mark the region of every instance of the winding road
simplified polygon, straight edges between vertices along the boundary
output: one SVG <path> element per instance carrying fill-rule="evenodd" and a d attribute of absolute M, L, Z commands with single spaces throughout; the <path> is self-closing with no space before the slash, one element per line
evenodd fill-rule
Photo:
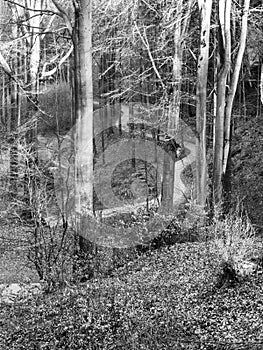
<path fill-rule="evenodd" d="M 147 203 L 139 196 L 131 203 L 125 203 L 113 192 L 112 185 L 112 177 L 114 177 L 114 171 L 119 165 L 135 156 L 136 159 L 146 160 L 149 164 L 155 165 L 157 153 L 157 166 L 159 173 L 159 180 L 161 183 L 162 173 L 162 167 L 161 163 L 164 157 L 164 149 L 158 146 L 156 154 L 156 143 L 147 136 L 146 140 L 129 138 L 125 139 L 121 138 L 106 148 L 102 159 L 102 155 L 96 162 L 94 172 L 94 189 L 100 201 L 106 209 L 100 210 L 101 217 L 109 217 L 117 213 L 130 213 L 135 211 Z M 72 129 L 67 135 L 60 140 L 60 148 L 58 152 L 58 140 L 54 137 L 47 138 L 39 135 L 39 158 L 46 161 L 56 158 L 54 155 L 60 156 L 61 168 L 61 173 L 58 173 L 56 165 L 51 170 L 54 174 L 57 199 L 60 205 L 64 206 L 62 202 L 62 192 L 67 193 L 66 203 L 74 202 L 74 174 L 71 160 L 73 140 L 71 136 L 73 134 Z M 149 125 L 149 119 L 152 126 L 158 121 L 160 117 L 159 113 L 150 114 L 144 118 L 144 110 L 136 103 L 132 108 L 132 118 L 130 117 L 131 107 L 124 104 L 116 107 L 112 107 L 107 106 L 103 111 L 99 110 L 94 111 L 94 133 L 95 137 L 105 130 L 112 126 L 119 128 L 119 122 L 121 118 L 122 131 L 129 131 L 129 122 L 140 123 L 145 123 Z M 182 121 L 180 121 L 180 129 L 176 141 L 184 147 L 187 151 L 185 157 L 175 162 L 174 169 L 174 205 L 176 206 L 184 202 L 189 196 L 191 189 L 182 181 L 182 172 L 186 167 L 194 162 L 196 157 L 195 146 L 195 137 L 193 131 Z M 140 184 L 138 181 L 131 184 L 131 188 L 137 195 L 140 191 Z M 156 204 L 157 199 L 152 199 L 149 204 Z M 71 212 L 68 216 L 71 216 L 74 205 L 69 207 Z M 90 230 L 97 230 L 93 226 Z M 133 154 L 130 152 L 133 146 Z M 98 240 L 97 235 L 94 239 Z M 110 121 L 108 117 L 110 114 Z M 125 241 L 123 237 L 120 238 Z"/>
<path fill-rule="evenodd" d="M 190 188 L 188 188 L 182 180 L 182 173 L 186 167 L 194 162 L 196 158 L 196 147 L 195 143 L 191 142 L 187 141 L 189 142 L 185 142 L 184 147 L 190 151 L 190 153 L 184 158 L 177 162 L 175 162 L 174 175 L 174 205 L 176 205 L 180 204 L 185 201 L 185 198 L 189 196 Z"/>

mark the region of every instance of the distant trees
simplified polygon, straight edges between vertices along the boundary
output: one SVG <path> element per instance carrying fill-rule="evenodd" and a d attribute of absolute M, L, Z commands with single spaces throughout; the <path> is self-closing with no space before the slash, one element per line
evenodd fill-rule
<path fill-rule="evenodd" d="M 104 100 L 106 95 L 109 101 L 140 101 L 158 105 L 164 110 L 168 133 L 174 137 L 178 131 L 178 122 L 183 102 L 182 97 L 187 92 L 185 82 L 187 74 L 183 64 L 186 53 L 184 45 L 187 35 L 197 23 L 190 16 L 197 11 L 193 1 L 188 2 L 180 1 L 165 3 L 146 4 L 142 2 L 132 5 L 125 2 L 124 11 L 116 15 L 123 3 L 119 1 L 104 8 L 98 4 L 98 10 L 95 14 L 93 44 L 97 56 L 105 57 L 97 67 L 105 70 L 99 78 L 101 81 L 110 75 L 113 83 L 104 83 Z M 227 170 L 230 145 L 231 114 L 242 58 L 244 52 L 249 1 L 245 1 L 240 9 L 229 0 L 220 0 L 212 12 L 213 20 L 218 20 L 219 29 L 216 41 L 217 48 L 212 54 L 218 53 L 217 58 L 216 114 L 214 140 L 213 185 L 214 199 L 218 202 L 222 197 L 222 181 Z M 21 35 L 27 35 L 26 39 L 22 38 L 27 47 L 27 53 L 23 53 L 25 59 L 20 55 L 20 64 L 27 64 L 25 71 L 28 93 L 31 101 L 30 108 L 37 105 L 40 71 L 44 79 L 56 73 L 56 69 L 48 69 L 40 54 L 41 50 L 50 50 L 49 29 L 52 33 L 55 15 L 60 17 L 59 21 L 63 20 L 69 35 L 75 42 L 74 55 L 75 59 L 74 82 L 76 119 L 80 119 L 80 109 L 85 107 L 91 110 L 91 102 L 83 103 L 87 99 L 77 92 L 82 88 L 80 69 L 82 44 L 78 45 L 81 21 L 83 17 L 81 8 L 84 4 L 75 1 L 65 7 L 57 0 L 52 0 L 42 3 L 33 0 L 26 3 L 22 1 L 16 3 L 10 2 L 10 7 L 18 23 L 17 27 Z M 206 107 L 207 86 L 205 81 L 212 81 L 208 74 L 210 46 L 209 40 L 211 4 L 198 1 L 201 16 L 200 35 L 200 50 L 197 71 L 196 105 L 197 149 L 196 183 L 197 201 L 203 205 L 206 200 L 206 114 L 210 112 Z M 167 173 L 167 161 L 164 171 L 164 201 L 169 201 L 173 196 L 173 165 Z M 233 27 L 241 14 L 240 47 L 231 53 L 234 45 L 231 41 L 231 35 L 236 37 L 238 33 Z M 83 142 L 84 133 L 90 139 L 91 123 L 83 133 L 78 135 L 78 142 Z M 231 23 L 230 19 L 231 8 L 237 15 Z M 154 29 L 149 19 L 154 16 L 156 20 Z M 92 203 L 91 186 L 88 190 L 90 203 Z M 105 52 L 109 53 L 110 65 L 106 61 Z M 75 27 L 72 23 L 74 10 L 76 15 Z M 61 57 L 58 66 L 64 63 L 66 58 Z M 193 59 L 195 53 L 191 51 L 190 59 Z M 85 3 L 84 9 L 92 5 Z M 20 20 L 26 20 L 27 27 Z M 45 23 L 46 29 L 40 29 Z M 83 156 L 78 153 L 77 159 Z M 92 96 L 92 90 L 87 94 Z M 87 149 L 81 146 L 77 149 Z M 158 32 L 159 39 L 155 40 Z M 88 32 L 87 26 L 83 29 Z M 104 66 L 99 66 L 105 61 Z M 161 129 L 165 129 L 163 123 Z M 215 38 L 215 28 L 213 34 Z M 46 53 L 43 57 L 48 57 Z"/>
<path fill-rule="evenodd" d="M 219 0 L 218 2 L 173 0 L 141 1 L 122 0 L 105 2 L 106 1 L 77 0 L 71 1 L 51 0 L 7 1 L 8 25 L 2 31 L 2 39 L 6 42 L 0 52 L 1 75 L 2 125 L 6 124 L 5 134 L 17 136 L 26 124 L 28 132 L 26 143 L 32 143 L 32 151 L 37 156 L 37 137 L 41 132 L 41 124 L 46 123 L 46 131 L 52 122 L 59 143 L 62 134 L 59 122 L 60 107 L 58 102 L 56 116 L 48 112 L 48 106 L 42 107 L 41 99 L 56 81 L 58 87 L 64 76 L 67 89 L 72 91 L 72 98 L 68 106 L 70 122 L 63 130 L 64 135 L 75 123 L 74 148 L 74 207 L 79 231 L 82 216 L 92 215 L 96 205 L 104 210 L 107 206 L 100 202 L 94 190 L 93 177 L 97 159 L 102 154 L 103 164 L 107 163 L 107 147 L 116 141 L 116 137 L 130 137 L 133 143 L 131 152 L 127 152 L 127 157 L 136 171 L 136 161 L 142 167 L 136 158 L 136 123 L 142 140 L 141 145 L 145 145 L 147 130 L 145 124 L 152 125 L 152 144 L 155 155 L 155 167 L 162 166 L 162 204 L 165 212 L 173 212 L 175 200 L 174 161 L 166 151 L 161 159 L 157 159 L 157 147 L 164 135 L 183 146 L 183 141 L 180 119 L 195 128 L 196 146 L 195 188 L 194 201 L 203 208 L 211 201 L 212 206 L 225 200 L 224 194 L 228 189 L 231 149 L 231 124 L 241 67 L 246 65 L 244 59 L 250 1 Z M 18 174 L 15 144 L 11 150 L 10 173 Z M 94 97 L 99 100 L 101 109 L 97 120 L 93 120 Z M 124 132 L 123 124 L 131 126 L 130 134 Z M 95 134 L 95 124 L 99 126 L 99 135 Z M 144 170 L 146 179 L 148 168 L 146 164 Z M 149 190 L 145 195 L 148 202 Z M 124 186 L 131 187 L 129 181 Z M 159 188 L 155 192 L 158 198 Z M 147 164 L 147 153 L 144 160 Z"/>

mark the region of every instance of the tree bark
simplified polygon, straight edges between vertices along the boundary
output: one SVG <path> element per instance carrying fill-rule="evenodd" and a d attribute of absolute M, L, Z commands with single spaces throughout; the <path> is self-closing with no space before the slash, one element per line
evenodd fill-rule
<path fill-rule="evenodd" d="M 181 21 L 182 17 L 182 0 L 178 0 L 177 3 L 176 10 L 177 20 L 175 21 L 174 32 L 174 44 L 173 65 L 172 70 L 173 70 L 172 93 L 170 100 L 168 111 L 167 133 L 170 137 L 175 138 L 178 134 L 180 112 L 181 92 L 181 85 L 182 63 L 182 25 Z M 163 163 L 163 173 L 162 196 L 162 204 L 164 211 L 168 212 L 168 213 L 173 211 L 173 205 L 175 201 L 174 194 L 174 161 L 169 154 L 165 153 Z"/>
<path fill-rule="evenodd" d="M 219 34 L 222 38 L 223 47 L 218 49 L 222 52 L 221 57 L 223 58 L 223 62 L 221 64 L 217 81 L 217 107 L 215 125 L 214 146 L 213 179 L 213 194 L 215 203 L 220 203 L 222 199 L 222 186 L 223 164 L 224 131 L 225 106 L 226 98 L 226 91 L 227 79 L 230 68 L 231 62 L 230 52 L 231 50 L 230 19 L 231 5 L 231 0 L 219 0 L 219 30 Z"/>
<path fill-rule="evenodd" d="M 79 53 L 76 54 L 76 65 L 77 83 L 75 87 L 77 90 L 75 95 L 76 99 L 75 105 L 76 109 L 77 124 L 75 150 L 76 184 L 76 212 L 78 215 L 84 212 L 93 215 L 93 99 L 92 76 L 92 4 L 91 0 L 78 0 L 79 8 L 77 21 L 78 21 L 78 39 L 75 45 L 75 49 L 79 48 Z"/>
<path fill-rule="evenodd" d="M 230 89 L 228 94 L 226 103 L 225 120 L 225 139 L 223 163 L 223 174 L 225 175 L 227 170 L 227 166 L 229 157 L 230 147 L 230 137 L 231 121 L 231 117 L 233 106 L 234 99 L 236 92 L 241 66 L 246 44 L 247 30 L 248 15 L 250 0 L 244 0 L 242 19 L 241 29 L 241 33 L 239 42 L 240 44 L 235 63 L 233 77 L 232 75 Z"/>
<path fill-rule="evenodd" d="M 207 174 L 206 151 L 206 120 L 207 78 L 208 71 L 209 49 L 210 25 L 212 2 L 199 1 L 200 8 L 201 24 L 200 51 L 198 62 L 196 97 L 197 101 L 196 108 L 196 131 L 197 135 L 196 142 L 196 188 L 197 204 L 198 204 L 204 207 L 206 203 L 207 193 Z"/>
<path fill-rule="evenodd" d="M 73 272 L 77 269 L 80 274 L 83 281 L 94 276 L 94 265 L 96 250 L 95 245 L 87 239 L 87 223 L 94 212 L 93 197 L 93 95 L 92 72 L 92 0 L 78 0 L 74 1 L 75 13 L 75 22 L 73 30 L 74 62 L 74 106 L 73 117 L 76 122 L 74 150 L 75 158 L 74 170 L 75 176 L 75 208 L 76 230 L 76 250 L 75 252 L 78 263 L 73 265 Z"/>
<path fill-rule="evenodd" d="M 191 12 L 194 1 L 190 0 L 186 4 L 181 0 L 176 0 L 173 5 L 176 9 L 175 14 L 176 14 L 176 18 L 173 30 L 174 30 L 174 43 L 173 64 L 172 69 L 173 73 L 172 90 L 172 94 L 170 97 L 168 115 L 167 132 L 170 137 L 174 138 L 178 142 L 177 138 L 180 134 L 180 125 L 181 93 L 182 71 L 183 46 L 191 15 Z M 168 154 L 164 154 L 164 159 L 162 204 L 169 212 L 173 211 L 174 204 L 176 201 L 174 187 L 174 162 Z"/>

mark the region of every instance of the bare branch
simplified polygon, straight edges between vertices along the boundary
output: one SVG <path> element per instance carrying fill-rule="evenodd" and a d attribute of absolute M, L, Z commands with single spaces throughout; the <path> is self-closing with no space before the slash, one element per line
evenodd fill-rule
<path fill-rule="evenodd" d="M 135 28 L 139 35 L 143 43 L 147 50 L 148 55 L 152 64 L 152 66 L 161 84 L 163 89 L 165 90 L 165 86 L 163 82 L 159 72 L 157 68 L 153 57 L 151 52 L 150 47 L 147 36 L 145 30 L 143 36 L 140 31 L 136 22 L 134 21 Z"/>
<path fill-rule="evenodd" d="M 55 13 L 50 19 L 48 25 L 47 25 L 45 30 L 41 35 L 41 39 L 44 39 L 45 36 L 49 31 L 56 16 Z"/>
<path fill-rule="evenodd" d="M 59 12 L 59 14 L 58 15 L 64 19 L 65 23 L 70 34 L 72 36 L 73 31 L 72 24 L 71 25 L 70 19 L 66 12 L 65 11 L 56 0 L 52 0 L 53 3 Z"/>
<path fill-rule="evenodd" d="M 3 56 L 1 52 L 0 53 L 0 64 L 2 67 L 4 71 L 7 75 L 11 77 L 12 75 L 12 71 L 10 67 L 7 62 Z"/>
<path fill-rule="evenodd" d="M 45 13 L 50 14 L 55 14 L 59 16 L 60 16 L 60 13 L 57 12 L 52 10 L 48 10 L 31 8 L 28 7 L 20 4 L 12 0 L 3 0 L 8 3 L 22 8 L 29 11 Z"/>
<path fill-rule="evenodd" d="M 57 66 L 52 69 L 48 71 L 46 71 L 46 67 L 51 63 L 53 63 L 58 59 L 59 55 L 56 56 L 48 62 L 44 63 L 41 75 L 42 78 L 49 76 L 51 76 L 56 73 L 57 69 L 65 62 L 72 52 L 73 50 L 73 45 L 72 45 L 68 52 L 62 57 L 57 65 Z"/>

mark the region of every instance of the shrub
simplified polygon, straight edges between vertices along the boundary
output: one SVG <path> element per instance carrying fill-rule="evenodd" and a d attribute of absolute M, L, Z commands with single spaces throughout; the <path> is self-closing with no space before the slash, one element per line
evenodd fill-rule
<path fill-rule="evenodd" d="M 230 214 L 223 219 L 217 219 L 211 229 L 211 235 L 212 239 L 211 246 L 211 252 L 217 257 L 221 271 L 219 283 L 220 287 L 226 283 L 230 283 L 231 284 L 241 279 L 239 278 L 250 274 L 255 270 L 256 265 L 252 263 L 252 259 L 260 253 L 260 245 L 256 238 L 254 229 L 247 217 Z"/>
<path fill-rule="evenodd" d="M 12 171 L 9 180 L 8 186 L 0 187 L 1 194 L 2 198 L 8 198 L 5 202 L 5 208 L 1 207 L 1 216 L 6 217 L 6 221 L 12 223 L 18 220 L 26 232 L 23 238 L 26 246 L 24 254 L 29 260 L 30 266 L 34 266 L 39 278 L 45 281 L 47 285 L 47 289 L 51 289 L 65 283 L 71 278 L 72 266 L 72 252 L 74 248 L 75 239 L 73 229 L 69 228 L 67 214 L 57 205 L 57 199 L 54 192 L 54 177 L 51 170 L 51 160 L 43 161 L 38 158 L 35 143 L 26 143 L 23 138 L 23 134 L 16 139 L 15 157 L 17 164 Z"/>

